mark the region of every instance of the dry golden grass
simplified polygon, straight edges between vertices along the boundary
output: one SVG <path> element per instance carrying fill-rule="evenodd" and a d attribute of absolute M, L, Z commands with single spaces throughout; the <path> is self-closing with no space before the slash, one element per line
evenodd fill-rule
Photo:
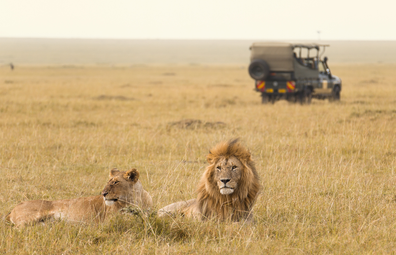
<path fill-rule="evenodd" d="M 20 201 L 35 199 L 62 199 L 99 194 L 106 182 L 109 169 L 115 167 L 123 170 L 135 167 L 140 171 L 142 184 L 154 198 L 155 208 L 153 215 L 140 215 L 120 214 L 100 225 L 75 225 L 59 222 L 19 229 L 0 221 L 0 253 L 21 254 L 85 254 L 89 253 L 152 254 L 177 253 L 181 254 L 232 253 L 270 254 L 329 253 L 396 253 L 396 189 L 395 185 L 396 127 L 396 65 L 334 65 L 332 71 L 344 80 L 340 103 L 314 100 L 311 106 L 302 106 L 281 101 L 271 105 L 261 105 L 259 94 L 253 91 L 253 82 L 249 77 L 245 67 L 225 66 L 176 66 L 90 67 L 22 67 L 12 71 L 4 67 L 0 69 L 0 178 L 2 190 L 0 194 L 0 214 L 5 215 Z M 205 158 L 209 148 L 218 142 L 238 137 L 250 149 L 256 162 L 263 188 L 255 207 L 255 225 L 225 224 L 212 221 L 201 223 L 180 218 L 163 220 L 155 218 L 155 210 L 172 202 L 194 197 L 197 182 L 206 165 Z M 186 128 L 169 124 L 184 119 L 195 119 L 203 122 Z M 222 121 L 225 125 L 214 125 Z"/>

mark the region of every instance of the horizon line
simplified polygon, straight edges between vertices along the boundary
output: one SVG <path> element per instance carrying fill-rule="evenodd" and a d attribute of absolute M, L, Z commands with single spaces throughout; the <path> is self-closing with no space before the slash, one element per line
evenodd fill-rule
<path fill-rule="evenodd" d="M 321 40 L 315 39 L 265 39 L 261 38 L 253 39 L 226 39 L 194 38 L 114 38 L 92 37 L 4 37 L 0 36 L 0 39 L 37 39 L 60 40 L 132 40 L 141 41 L 145 40 L 150 41 L 161 41 L 159 40 L 168 41 L 250 41 L 254 40 L 258 41 L 344 41 L 344 42 L 348 41 L 377 42 L 396 42 L 396 40 L 392 39 L 379 39 L 375 40 L 363 39 L 319 39 Z"/>

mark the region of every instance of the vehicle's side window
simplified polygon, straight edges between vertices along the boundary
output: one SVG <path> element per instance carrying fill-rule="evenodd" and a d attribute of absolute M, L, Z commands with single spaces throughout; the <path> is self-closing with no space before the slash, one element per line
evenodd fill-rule
<path fill-rule="evenodd" d="M 306 58 L 305 61 L 305 66 L 306 66 L 312 69 L 316 69 L 315 64 L 315 63 L 314 59 L 310 58 Z"/>

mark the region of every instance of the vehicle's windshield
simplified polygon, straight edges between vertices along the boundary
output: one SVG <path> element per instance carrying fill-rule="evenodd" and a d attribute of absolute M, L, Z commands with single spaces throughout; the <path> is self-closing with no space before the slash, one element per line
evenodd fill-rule
<path fill-rule="evenodd" d="M 325 73 L 326 71 L 326 69 L 322 61 L 319 61 L 318 64 L 318 69 L 320 73 Z"/>

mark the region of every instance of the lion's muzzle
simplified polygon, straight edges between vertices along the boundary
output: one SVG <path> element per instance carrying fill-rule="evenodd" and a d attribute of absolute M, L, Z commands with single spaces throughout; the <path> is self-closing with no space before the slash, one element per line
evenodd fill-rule
<path fill-rule="evenodd" d="M 234 189 L 232 188 L 225 187 L 220 189 L 220 193 L 223 195 L 228 195 L 233 193 L 234 191 Z"/>
<path fill-rule="evenodd" d="M 227 179 L 223 178 L 225 179 L 220 179 L 220 188 L 219 186 L 220 190 L 220 193 L 223 195 L 228 195 L 233 193 L 234 191 L 234 187 L 229 186 L 231 179 Z"/>
<path fill-rule="evenodd" d="M 116 201 L 117 203 L 118 199 L 108 199 L 105 197 L 103 197 L 105 202 L 106 206 L 112 206 Z"/>
<path fill-rule="evenodd" d="M 105 189 L 102 193 L 104 201 L 105 201 L 106 206 L 112 206 L 114 203 L 118 201 L 118 199 L 113 199 L 107 198 L 105 197 L 109 194 L 108 193 Z"/>

